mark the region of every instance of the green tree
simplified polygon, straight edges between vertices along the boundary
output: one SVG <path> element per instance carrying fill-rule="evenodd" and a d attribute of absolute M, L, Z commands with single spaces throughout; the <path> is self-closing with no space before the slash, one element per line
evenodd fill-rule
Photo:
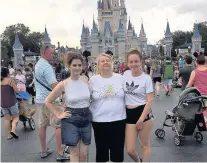
<path fill-rule="evenodd" d="M 200 33 L 202 37 L 202 45 L 201 46 L 206 49 L 207 49 L 207 22 L 202 22 L 198 24 L 198 28 Z"/>
<path fill-rule="evenodd" d="M 181 31 L 179 30 L 174 32 L 173 35 L 173 48 L 177 49 L 178 48 L 182 45 L 186 43 L 187 41 L 187 43 L 191 43 L 192 42 L 193 30 L 192 28 L 192 31 Z M 200 22 L 199 24 L 198 22 L 198 27 L 200 34 L 202 37 L 202 48 L 203 48 L 207 49 L 207 22 Z"/>
<path fill-rule="evenodd" d="M 27 41 L 25 49 L 27 51 L 29 50 L 33 52 L 39 53 L 40 51 L 40 49 L 42 45 L 42 41 L 44 36 L 43 33 L 37 32 L 33 32 L 29 34 L 27 38 Z"/>
<path fill-rule="evenodd" d="M 11 25 L 7 27 L 6 28 L 2 34 L 2 39 L 3 37 L 2 44 L 7 50 L 5 51 L 7 56 L 10 58 L 14 55 L 13 52 L 13 46 L 15 38 L 16 32 L 18 35 L 21 43 L 22 43 L 24 50 L 25 51 L 26 51 L 30 50 L 34 52 L 39 53 L 43 37 L 43 34 L 39 32 L 31 32 L 29 28 L 23 24 L 22 24 L 18 23 L 20 24 Z"/>
<path fill-rule="evenodd" d="M 173 34 L 173 48 L 177 49 L 178 48 L 182 45 L 186 43 L 188 43 L 192 42 L 191 39 L 193 35 L 193 32 L 191 32 L 187 31 L 187 32 L 182 31 L 178 30 L 180 31 L 175 31 Z"/>

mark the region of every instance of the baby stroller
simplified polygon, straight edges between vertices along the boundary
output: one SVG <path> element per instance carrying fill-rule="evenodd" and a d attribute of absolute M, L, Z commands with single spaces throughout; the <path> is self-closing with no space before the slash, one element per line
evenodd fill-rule
<path fill-rule="evenodd" d="M 26 123 L 27 121 L 29 125 L 32 130 L 35 130 L 35 122 L 32 116 L 34 115 L 35 111 L 33 108 L 32 110 L 28 103 L 29 98 L 30 100 L 30 96 L 27 92 L 23 91 L 20 91 L 16 96 L 18 102 L 19 112 L 19 119 L 22 123 L 23 122 L 24 129 L 27 130 Z"/>
<path fill-rule="evenodd" d="M 166 111 L 166 117 L 163 124 L 162 128 L 155 131 L 155 135 L 159 138 L 164 138 L 165 134 L 164 127 L 172 127 L 172 129 L 175 133 L 174 140 L 175 145 L 179 146 L 184 144 L 185 136 L 194 136 L 197 142 L 202 142 L 203 140 L 203 136 L 201 132 L 198 131 L 206 131 L 206 126 L 205 122 L 201 125 L 200 124 L 200 120 L 196 118 L 196 115 L 201 115 L 201 111 L 205 110 L 204 109 L 204 99 L 206 99 L 206 97 L 201 96 L 200 92 L 195 88 L 189 88 L 187 89 L 181 93 L 180 98 L 178 104 L 173 110 L 172 112 L 170 111 Z M 197 133 L 196 131 L 195 133 L 196 125 L 198 130 Z M 170 123 L 165 123 L 170 120 Z"/>

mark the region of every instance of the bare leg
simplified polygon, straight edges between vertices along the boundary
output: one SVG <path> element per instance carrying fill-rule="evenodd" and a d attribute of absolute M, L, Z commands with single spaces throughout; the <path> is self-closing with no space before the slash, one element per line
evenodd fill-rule
<path fill-rule="evenodd" d="M 4 118 L 4 126 L 7 134 L 7 138 L 11 137 L 10 133 L 11 129 L 10 124 L 11 120 L 11 116 L 9 115 L 5 115 Z"/>
<path fill-rule="evenodd" d="M 85 145 L 81 140 L 80 145 L 80 162 L 87 162 L 88 146 L 89 145 Z"/>
<path fill-rule="evenodd" d="M 159 95 L 160 87 L 160 82 L 156 82 L 155 88 L 156 90 L 157 95 Z"/>
<path fill-rule="evenodd" d="M 79 160 L 80 154 L 80 142 L 76 145 L 78 146 L 73 147 L 70 147 L 70 162 L 80 162 L 80 158 Z"/>
<path fill-rule="evenodd" d="M 143 156 L 142 158 L 143 162 L 148 162 L 150 161 L 151 149 L 150 137 L 151 131 L 153 127 L 153 119 L 149 120 L 145 122 L 144 122 L 142 130 L 138 133 L 140 138 L 140 142 L 142 146 L 142 156 Z"/>
<path fill-rule="evenodd" d="M 61 154 L 63 153 L 62 143 L 61 136 L 61 128 L 56 128 L 56 142 L 58 153 Z"/>
<path fill-rule="evenodd" d="M 126 143 L 126 149 L 129 155 L 135 162 L 139 162 L 140 161 L 137 150 L 136 149 L 137 136 L 138 132 L 137 134 L 137 129 L 135 124 L 127 124 L 126 127 L 126 139 L 125 137 Z"/>
<path fill-rule="evenodd" d="M 46 142 L 46 128 L 48 127 L 40 127 L 39 131 L 40 145 L 41 143 L 42 152 L 46 152 L 47 151 Z"/>
<path fill-rule="evenodd" d="M 14 116 L 12 116 L 12 127 L 11 132 L 12 132 L 16 133 L 16 129 L 17 123 L 19 119 L 19 114 L 18 114 Z"/>

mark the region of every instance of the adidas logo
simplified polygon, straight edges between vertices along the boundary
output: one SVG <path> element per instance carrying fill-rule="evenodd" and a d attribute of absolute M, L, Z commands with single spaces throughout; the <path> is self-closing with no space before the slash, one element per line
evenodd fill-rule
<path fill-rule="evenodd" d="M 134 81 L 133 80 L 130 86 L 128 82 L 126 82 L 126 87 L 129 92 L 133 92 L 135 90 L 140 86 L 138 85 L 134 85 Z"/>

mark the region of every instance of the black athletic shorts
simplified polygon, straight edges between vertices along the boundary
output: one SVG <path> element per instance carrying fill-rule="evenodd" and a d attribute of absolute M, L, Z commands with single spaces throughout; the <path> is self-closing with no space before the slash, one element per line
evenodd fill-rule
<path fill-rule="evenodd" d="M 131 109 L 126 108 L 126 112 L 127 116 L 126 121 L 127 124 L 136 124 L 139 119 L 141 116 L 143 112 L 145 105 L 142 105 L 135 108 Z M 154 117 L 152 113 L 152 111 L 150 111 L 150 112 L 145 119 L 144 122 L 149 120 Z"/>
<path fill-rule="evenodd" d="M 153 83 L 160 82 L 161 82 L 161 77 L 157 77 L 153 78 Z"/>

